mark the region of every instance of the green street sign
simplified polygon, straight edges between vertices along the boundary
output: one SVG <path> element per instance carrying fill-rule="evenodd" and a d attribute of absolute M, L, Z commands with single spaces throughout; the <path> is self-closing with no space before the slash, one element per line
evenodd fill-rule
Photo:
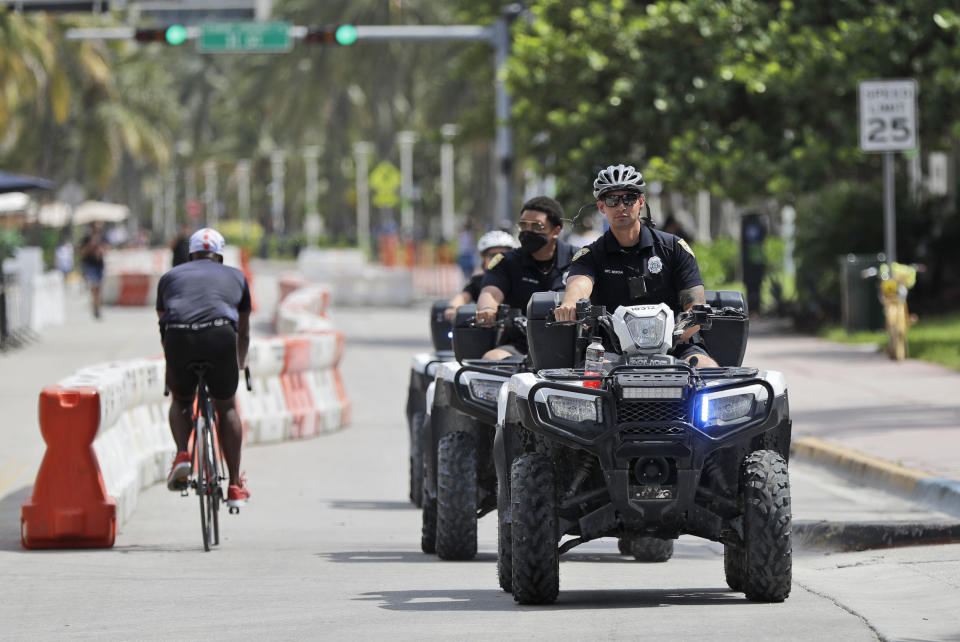
<path fill-rule="evenodd" d="M 200 35 L 197 41 L 197 51 L 203 53 L 234 53 L 239 52 L 272 53 L 288 52 L 293 47 L 289 32 L 290 23 L 283 21 L 257 22 L 246 22 L 205 23 L 200 25 Z"/>

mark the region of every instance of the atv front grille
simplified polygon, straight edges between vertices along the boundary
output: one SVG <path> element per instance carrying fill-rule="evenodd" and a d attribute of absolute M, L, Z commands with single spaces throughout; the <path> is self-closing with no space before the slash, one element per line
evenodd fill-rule
<path fill-rule="evenodd" d="M 616 409 L 617 415 L 616 422 L 620 424 L 638 422 L 670 422 L 675 421 L 688 422 L 688 401 L 622 400 L 617 400 Z"/>
<path fill-rule="evenodd" d="M 620 430 L 620 434 L 624 437 L 628 437 L 640 435 L 665 435 L 684 434 L 684 429 L 678 426 L 674 426 L 654 425 L 656 426 L 630 427 Z"/>

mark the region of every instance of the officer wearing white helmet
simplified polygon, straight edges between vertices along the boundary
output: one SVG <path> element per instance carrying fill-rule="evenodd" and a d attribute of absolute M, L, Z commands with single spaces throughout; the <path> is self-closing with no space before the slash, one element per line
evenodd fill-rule
<path fill-rule="evenodd" d="M 190 365 L 198 361 L 212 364 L 205 377 L 218 419 L 218 431 L 229 473 L 228 506 L 242 506 L 250 496 L 240 471 L 242 428 L 235 401 L 240 369 L 246 366 L 249 339 L 250 291 L 245 275 L 236 268 L 223 265 L 224 237 L 214 229 L 204 227 L 189 238 L 189 260 L 173 268 L 161 277 L 158 287 L 156 305 L 166 363 L 166 382 L 172 397 L 169 422 L 178 451 L 167 480 L 169 490 L 179 490 L 184 487 L 192 467 L 188 444 L 192 427 L 192 409 L 198 380 Z"/>
<path fill-rule="evenodd" d="M 482 271 L 472 276 L 465 285 L 462 291 L 451 299 L 445 313 L 447 319 L 452 320 L 457 307 L 478 301 L 480 293 L 482 280 L 492 258 L 497 255 L 519 246 L 518 241 L 509 233 L 499 230 L 493 230 L 482 235 L 477 243 L 477 249 L 481 257 Z"/>
<path fill-rule="evenodd" d="M 703 283 L 693 250 L 684 240 L 674 235 L 654 229 L 650 218 L 642 219 L 640 214 L 645 205 L 645 182 L 641 174 L 632 166 L 620 164 L 608 166 L 599 172 L 593 184 L 593 192 L 599 210 L 607 219 L 610 228 L 604 235 L 578 252 L 573 258 L 562 303 L 555 310 L 556 320 L 575 320 L 577 300 L 588 298 L 595 305 L 603 305 L 611 312 L 620 305 L 631 305 L 665 303 L 678 312 L 706 302 Z M 699 327 L 693 327 L 686 332 L 674 350 L 674 356 L 701 367 L 713 367 L 718 365 L 709 355 L 698 333 Z"/>

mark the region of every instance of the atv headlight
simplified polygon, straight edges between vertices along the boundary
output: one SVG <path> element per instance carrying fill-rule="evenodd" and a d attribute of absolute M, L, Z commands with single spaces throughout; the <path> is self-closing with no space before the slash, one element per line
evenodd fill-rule
<path fill-rule="evenodd" d="M 746 423 L 764 411 L 768 398 L 767 389 L 761 385 L 755 384 L 749 386 L 704 393 L 699 397 L 698 424 L 701 428 L 721 427 L 732 427 Z"/>
<path fill-rule="evenodd" d="M 656 317 L 634 318 L 627 318 L 626 323 L 628 329 L 636 345 L 640 348 L 648 348 L 657 346 L 662 342 L 665 326 L 665 315 L 659 313 Z"/>
<path fill-rule="evenodd" d="M 491 380 L 476 378 L 470 379 L 469 387 L 471 396 L 478 401 L 496 404 L 499 391 L 504 382 L 501 380 Z"/>
<path fill-rule="evenodd" d="M 602 419 L 602 411 L 600 403 L 600 398 L 572 397 L 557 395 L 549 395 L 546 400 L 551 415 L 556 419 L 569 422 L 582 423 L 588 422 L 599 423 Z"/>
<path fill-rule="evenodd" d="M 673 318 L 673 311 L 665 304 L 651 305 L 621 306 L 617 308 L 612 317 L 613 328 L 625 354 L 633 354 L 639 351 L 647 353 L 665 352 L 672 344 L 672 338 Z"/>

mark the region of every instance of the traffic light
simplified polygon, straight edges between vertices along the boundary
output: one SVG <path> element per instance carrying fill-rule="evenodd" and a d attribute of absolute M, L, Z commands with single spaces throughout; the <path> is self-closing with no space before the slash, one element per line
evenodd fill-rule
<path fill-rule="evenodd" d="M 161 42 L 173 45 L 180 45 L 187 39 L 187 32 L 185 27 L 181 25 L 169 25 L 171 26 L 160 28 L 146 28 L 136 29 L 134 36 L 134 40 L 138 42 Z"/>
<path fill-rule="evenodd" d="M 336 43 L 344 46 L 353 44 L 357 39 L 357 29 L 354 25 L 348 24 L 342 25 L 334 25 L 309 28 L 305 37 L 305 42 L 320 43 Z"/>

